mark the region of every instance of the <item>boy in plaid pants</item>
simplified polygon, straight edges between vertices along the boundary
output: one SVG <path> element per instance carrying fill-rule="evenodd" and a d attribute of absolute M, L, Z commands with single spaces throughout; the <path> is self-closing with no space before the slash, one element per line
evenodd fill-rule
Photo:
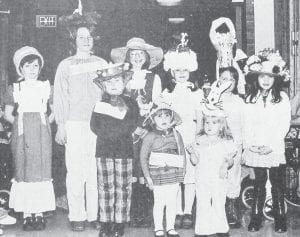
<path fill-rule="evenodd" d="M 98 174 L 98 183 L 100 218 L 101 226 L 99 237 L 104 237 L 112 235 L 116 237 L 124 235 L 124 224 L 130 220 L 130 210 L 132 186 L 132 169 L 133 145 L 132 134 L 136 127 L 137 119 L 139 111 L 137 103 L 129 97 L 122 94 L 126 83 L 131 77 L 131 73 L 124 70 L 124 64 L 114 64 L 99 72 L 99 77 L 93 81 L 105 91 L 101 102 L 97 102 L 91 120 L 91 129 L 97 136 L 96 154 Z"/>

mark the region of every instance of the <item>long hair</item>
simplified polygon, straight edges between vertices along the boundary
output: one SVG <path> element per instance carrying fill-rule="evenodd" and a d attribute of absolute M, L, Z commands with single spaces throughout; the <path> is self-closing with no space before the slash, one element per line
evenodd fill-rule
<path fill-rule="evenodd" d="M 232 140 L 233 138 L 232 134 L 228 125 L 225 117 L 220 117 L 208 115 L 203 114 L 201 124 L 201 129 L 198 135 L 206 135 L 205 130 L 204 128 L 206 120 L 210 117 L 217 118 L 220 124 L 220 128 L 218 132 L 218 137 L 224 140 Z"/>
<path fill-rule="evenodd" d="M 144 64 L 143 64 L 141 69 L 147 69 L 145 70 L 149 69 L 150 63 L 150 56 L 147 51 L 143 50 L 141 51 L 144 51 L 146 60 Z M 133 68 L 132 67 L 132 65 L 130 61 L 130 53 L 135 49 L 130 49 L 128 50 L 127 50 L 125 58 L 125 62 L 129 63 L 130 67 L 129 69 Z"/>
<path fill-rule="evenodd" d="M 238 84 L 239 76 L 237 69 L 231 66 L 230 67 L 220 68 L 219 71 L 219 76 L 221 76 L 221 74 L 227 71 L 229 72 L 232 77 L 235 81 L 235 86 L 233 90 L 232 89 L 232 93 L 236 95 L 238 94 L 238 90 L 237 88 Z"/>
<path fill-rule="evenodd" d="M 256 98 L 258 93 L 262 90 L 258 83 L 259 74 L 255 74 L 251 73 L 247 75 L 246 76 L 246 86 L 247 90 L 246 91 L 245 102 L 248 103 L 252 103 L 252 104 L 256 103 L 257 98 Z M 274 76 L 274 82 L 272 86 L 269 91 L 271 92 L 272 98 L 272 103 L 277 103 L 281 102 L 282 98 L 281 95 L 281 91 L 283 91 L 284 81 L 282 76 Z"/>

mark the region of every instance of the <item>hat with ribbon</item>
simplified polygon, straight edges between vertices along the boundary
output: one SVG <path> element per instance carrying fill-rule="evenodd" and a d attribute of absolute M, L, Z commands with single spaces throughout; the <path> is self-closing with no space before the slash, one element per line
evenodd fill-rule
<path fill-rule="evenodd" d="M 290 74 L 285 61 L 282 58 L 278 50 L 275 51 L 274 49 L 267 48 L 260 51 L 259 51 L 257 55 L 253 55 L 249 57 L 244 68 L 244 72 L 247 74 L 265 74 L 276 78 L 277 77 L 283 77 L 284 81 L 290 81 Z"/>
<path fill-rule="evenodd" d="M 40 58 L 41 62 L 41 65 L 40 70 L 44 65 L 44 61 L 43 57 L 38 51 L 36 48 L 28 46 L 24 46 L 16 51 L 14 55 L 13 60 L 16 70 L 17 74 L 20 76 L 19 80 L 23 78 L 24 78 L 24 76 L 21 71 L 20 64 L 23 58 L 30 55 L 35 55 Z"/>
<path fill-rule="evenodd" d="M 97 71 L 98 77 L 94 79 L 94 84 L 95 82 L 98 86 L 102 87 L 102 83 L 116 77 L 122 77 L 125 83 L 125 84 L 131 79 L 133 72 L 128 70 L 129 67 L 127 63 L 120 63 L 112 64 L 114 63 L 109 63 L 106 67 L 102 69 Z"/>
<path fill-rule="evenodd" d="M 126 55 L 128 50 L 143 50 L 147 52 L 149 54 L 150 58 L 150 62 L 149 69 L 151 69 L 158 65 L 162 60 L 163 58 L 163 52 L 162 48 L 158 47 L 156 47 L 145 42 L 145 40 L 141 38 L 133 37 L 135 38 L 132 38 L 127 42 L 125 47 L 121 47 L 112 49 L 111 53 L 111 57 L 114 63 L 124 63 L 125 61 Z"/>
<path fill-rule="evenodd" d="M 188 41 L 187 37 L 187 33 L 181 33 L 181 38 L 180 42 L 175 49 L 170 49 L 164 56 L 164 69 L 165 71 L 179 69 L 186 69 L 190 71 L 191 72 L 196 71 L 198 68 L 197 56 L 195 52 L 190 49 L 187 45 Z"/>

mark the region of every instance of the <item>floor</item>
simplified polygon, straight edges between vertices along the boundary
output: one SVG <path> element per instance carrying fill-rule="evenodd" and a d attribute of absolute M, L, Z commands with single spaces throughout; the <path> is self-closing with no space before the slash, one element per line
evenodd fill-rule
<path fill-rule="evenodd" d="M 62 236 L 67 237 L 98 237 L 98 232 L 94 230 L 89 227 L 84 232 L 78 233 L 72 232 L 69 228 L 67 217 L 67 213 L 61 210 L 57 210 L 53 215 L 50 215 L 47 219 L 47 227 L 45 231 L 40 231 L 26 232 L 22 231 L 22 226 L 20 220 L 16 226 L 8 226 L 4 228 L 4 236 L 11 237 L 44 237 L 49 236 L 58 237 Z M 242 210 L 242 218 L 241 220 L 243 227 L 239 229 L 230 230 L 230 237 L 277 237 L 300 237 L 300 208 L 290 207 L 288 209 L 288 232 L 283 234 L 278 234 L 273 231 L 273 222 L 265 220 L 264 227 L 260 231 L 256 233 L 252 233 L 248 232 L 246 227 L 249 222 L 250 210 Z M 148 237 L 153 236 L 153 230 L 150 228 L 146 229 L 140 228 L 133 228 L 127 227 L 124 237 Z M 194 235 L 193 230 L 178 230 L 182 237 L 193 237 Z"/>

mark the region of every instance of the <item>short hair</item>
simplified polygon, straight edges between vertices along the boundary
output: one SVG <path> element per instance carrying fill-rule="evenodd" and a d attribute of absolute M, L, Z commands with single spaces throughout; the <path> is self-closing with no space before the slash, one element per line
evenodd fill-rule
<path fill-rule="evenodd" d="M 233 94 L 238 94 L 238 89 L 237 89 L 239 78 L 239 74 L 236 68 L 235 68 L 231 66 L 230 67 L 220 68 L 219 71 L 219 76 L 221 76 L 221 74 L 227 71 L 229 72 L 232 77 L 235 81 L 235 86 L 233 90 L 232 91 Z"/>

